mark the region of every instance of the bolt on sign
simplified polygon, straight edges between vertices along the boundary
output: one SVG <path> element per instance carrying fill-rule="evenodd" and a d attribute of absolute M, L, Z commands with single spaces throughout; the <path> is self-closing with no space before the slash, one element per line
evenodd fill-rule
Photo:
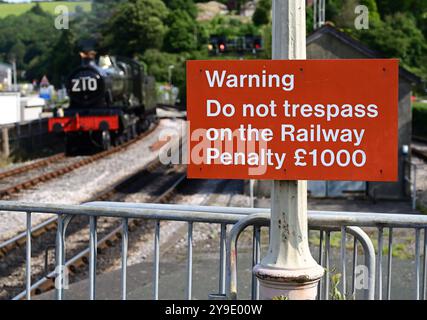
<path fill-rule="evenodd" d="M 190 163 L 188 169 L 188 178 L 263 179 L 286 180 L 342 180 L 397 181 L 398 84 L 398 59 L 370 59 L 366 60 L 283 60 L 221 61 L 187 61 L 187 96 L 190 143 Z"/>

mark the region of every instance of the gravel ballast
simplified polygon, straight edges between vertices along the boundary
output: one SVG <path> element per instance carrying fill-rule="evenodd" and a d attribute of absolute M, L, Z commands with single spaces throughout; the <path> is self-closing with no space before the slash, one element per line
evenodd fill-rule
<path fill-rule="evenodd" d="M 35 188 L 26 190 L 18 194 L 11 199 L 13 201 L 37 203 L 70 204 L 78 204 L 87 201 L 100 192 L 113 185 L 125 177 L 136 173 L 141 170 L 158 156 L 161 149 L 151 151 L 150 147 L 162 137 L 173 134 L 174 138 L 168 144 L 176 143 L 176 139 L 182 131 L 180 127 L 184 125 L 184 121 L 179 119 L 162 119 L 156 129 L 147 136 L 121 151 L 50 181 L 39 185 Z M 22 213 L 0 212 L 0 241 L 3 241 L 25 230 L 26 216 Z M 33 226 L 53 216 L 45 214 L 32 214 L 32 221 Z"/>

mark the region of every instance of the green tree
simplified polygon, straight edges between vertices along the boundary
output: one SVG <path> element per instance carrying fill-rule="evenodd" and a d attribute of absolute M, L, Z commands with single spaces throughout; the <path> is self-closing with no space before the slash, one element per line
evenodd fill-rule
<path fill-rule="evenodd" d="M 399 12 L 404 13 L 411 13 L 415 18 L 417 22 L 418 27 L 423 31 L 425 37 L 427 37 L 427 1 L 419 0 L 376 0 L 380 15 L 384 18 L 389 15 Z"/>
<path fill-rule="evenodd" d="M 49 78 L 54 85 L 58 87 L 65 82 L 65 79 L 71 72 L 79 63 L 80 59 L 78 53 L 76 38 L 74 34 L 71 30 L 62 30 L 61 35 L 57 41 L 52 48 L 50 55 L 51 58 L 49 62 L 48 73 Z"/>
<path fill-rule="evenodd" d="M 177 54 L 169 53 L 162 52 L 157 49 L 147 49 L 140 59 L 148 66 L 148 73 L 156 78 L 157 81 L 162 82 L 168 82 L 168 68 L 170 65 L 174 65 L 174 69 L 172 81 L 175 85 L 182 84 L 183 80 L 184 79 L 180 79 L 180 74 L 182 74 L 184 67 L 185 61 L 188 57 L 188 55 Z"/>
<path fill-rule="evenodd" d="M 248 34 L 254 35 L 258 35 L 262 32 L 260 28 L 251 23 L 245 23 L 241 21 L 241 20 L 231 16 L 217 16 L 209 21 L 204 23 L 203 26 L 207 31 L 211 35 L 218 35 L 230 37 L 241 36 Z"/>
<path fill-rule="evenodd" d="M 191 57 L 191 55 L 187 53 L 181 54 L 175 54 L 162 52 L 156 49 L 148 49 L 140 59 L 148 66 L 148 73 L 156 78 L 157 82 L 168 82 L 168 70 L 169 66 L 174 65 L 174 70 L 172 74 L 172 83 L 179 88 L 180 92 L 180 96 L 181 100 L 185 100 L 186 77 L 185 74 L 186 74 L 185 61 Z"/>
<path fill-rule="evenodd" d="M 33 13 L 39 15 L 47 15 L 47 14 L 41 7 L 39 3 L 36 3 L 34 6 L 33 5 L 29 11 L 31 13 Z"/>
<path fill-rule="evenodd" d="M 270 22 L 271 12 L 271 7 L 272 5 L 271 0 L 260 0 L 257 5 L 256 9 L 252 18 L 253 23 L 257 26 L 265 25 L 269 23 Z"/>
<path fill-rule="evenodd" d="M 340 11 L 343 6 L 344 2 L 344 0 L 328 0 L 330 1 L 326 1 L 325 8 L 325 13 L 326 17 L 325 17 L 327 21 L 336 21 L 336 17 L 340 14 Z"/>
<path fill-rule="evenodd" d="M 164 43 L 164 47 L 168 52 L 172 52 L 191 51 L 197 49 L 197 25 L 195 21 L 186 11 L 180 10 L 175 10 L 170 13 L 168 20 L 167 20 L 169 28 L 166 34 Z"/>
<path fill-rule="evenodd" d="M 9 52 L 9 59 L 10 61 L 14 60 L 15 61 L 17 65 L 22 66 L 24 61 L 25 51 L 26 53 L 26 48 L 22 41 L 20 40 L 19 40 L 15 43 L 14 43 Z"/>
<path fill-rule="evenodd" d="M 52 45 L 58 38 L 58 33 L 53 24 L 53 16 L 43 11 L 42 13 L 32 10 L 18 16 L 12 15 L 0 20 L 0 59 L 7 61 L 10 57 L 15 56 L 17 63 L 17 67 L 19 71 L 26 71 L 26 79 L 31 80 L 38 77 L 40 73 L 43 73 L 48 63 L 48 54 Z"/>
<path fill-rule="evenodd" d="M 427 1 L 411 0 L 328 0 L 326 3 L 326 19 L 335 23 L 339 28 L 343 28 L 348 33 L 359 39 L 370 47 L 383 53 L 388 57 L 400 58 L 403 65 L 413 72 L 427 79 L 427 46 L 426 42 L 427 30 Z M 369 10 L 369 29 L 365 30 L 356 30 L 353 24 L 355 15 L 354 14 L 354 7 L 361 4 L 366 6 Z"/>
<path fill-rule="evenodd" d="M 404 66 L 421 76 L 427 54 L 427 47 L 426 40 L 421 30 L 417 28 L 416 20 L 410 13 L 396 13 L 392 15 L 386 16 L 384 21 L 380 26 L 361 32 L 355 33 L 362 41 L 371 47 L 383 53 L 388 57 L 400 58 Z"/>
<path fill-rule="evenodd" d="M 161 0 L 130 0 L 119 5 L 103 33 L 104 37 L 104 44 L 112 51 L 118 54 L 130 56 L 138 53 L 142 53 L 149 48 L 161 48 L 164 36 L 167 30 L 164 22 L 168 14 L 168 10 Z"/>
<path fill-rule="evenodd" d="M 111 17 L 111 16 L 114 12 L 117 6 L 118 5 L 126 1 L 127 0 L 93 0 L 92 5 L 92 13 L 97 19 L 101 19 L 102 20 Z"/>
<path fill-rule="evenodd" d="M 184 11 L 190 16 L 194 19 L 197 18 L 197 13 L 198 13 L 196 5 L 195 5 L 193 0 L 163 0 L 163 1 L 169 9 L 173 11 L 176 10 L 180 10 Z"/>

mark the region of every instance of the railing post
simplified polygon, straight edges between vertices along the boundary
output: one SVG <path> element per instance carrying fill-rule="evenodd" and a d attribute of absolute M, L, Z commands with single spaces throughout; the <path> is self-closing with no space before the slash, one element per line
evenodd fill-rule
<path fill-rule="evenodd" d="M 9 129 L 7 128 L 3 128 L 1 129 L 2 141 L 2 148 L 1 152 L 4 158 L 7 159 L 10 155 L 9 135 Z"/>
<path fill-rule="evenodd" d="M 64 248 L 64 238 L 63 234 L 64 226 L 64 222 L 63 218 L 60 214 L 58 217 L 57 223 L 56 246 L 56 277 L 55 281 L 56 299 L 61 301 L 63 298 L 64 271 L 65 267 L 64 265 L 65 260 L 64 253 L 65 255 Z"/>
<path fill-rule="evenodd" d="M 414 163 L 413 167 L 414 167 L 413 177 L 413 181 L 412 192 L 413 192 L 412 199 L 412 209 L 415 210 L 416 210 L 417 206 L 416 203 L 417 205 L 417 167 Z"/>
<path fill-rule="evenodd" d="M 253 269 L 260 282 L 260 299 L 271 299 L 276 296 L 284 296 L 290 299 L 315 299 L 317 294 L 317 285 L 324 271 L 312 257 L 309 249 L 308 238 L 307 209 L 307 181 L 274 181 L 271 198 L 272 205 L 271 212 L 270 245 L 267 256 Z M 305 0 L 273 0 L 273 59 L 306 59 L 306 19 Z"/>

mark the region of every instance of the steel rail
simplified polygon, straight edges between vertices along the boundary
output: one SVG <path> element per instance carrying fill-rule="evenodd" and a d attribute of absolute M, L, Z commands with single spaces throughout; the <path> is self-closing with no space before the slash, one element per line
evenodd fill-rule
<path fill-rule="evenodd" d="M 1 172 L 0 173 L 0 180 L 3 179 L 13 176 L 17 175 L 36 169 L 47 166 L 48 165 L 52 163 L 56 162 L 65 158 L 65 153 L 59 153 L 41 160 L 25 165 L 20 166 L 13 169 Z"/>
<path fill-rule="evenodd" d="M 120 193 L 120 189 L 125 185 L 129 185 L 141 172 L 150 172 L 158 168 L 161 164 L 158 157 L 150 162 L 136 174 L 131 174 L 121 179 L 120 180 L 94 196 L 93 198 L 84 202 L 102 201 L 113 200 L 115 194 Z M 26 241 L 26 232 L 24 231 L 5 241 L 0 244 L 0 258 L 6 255 L 14 249 L 23 245 Z M 57 227 L 57 217 L 53 217 L 42 222 L 32 228 L 32 238 L 40 237 L 47 232 Z M 182 146 L 175 146 L 174 149 L 181 147 Z M 166 197 L 161 201 L 167 201 Z M 172 192 L 169 192 L 169 196 L 171 196 Z M 156 200 L 152 202 L 157 202 L 161 200 Z M 173 189 L 173 185 L 172 187 L 169 189 Z"/>
<path fill-rule="evenodd" d="M 24 231 L 5 241 L 0 244 L 0 258 L 5 256 L 15 249 L 24 245 L 27 240 L 27 233 L 28 232 Z M 118 182 L 111 186 L 106 190 L 101 192 L 97 195 L 93 197 L 93 200 L 88 201 L 97 201 L 110 200 L 116 195 L 114 194 L 120 193 L 120 187 L 125 184 L 132 183 L 128 181 L 135 180 L 133 176 L 129 177 L 125 177 Z M 32 239 L 37 238 L 54 229 L 56 229 L 57 225 L 57 217 L 55 216 L 44 221 L 37 225 L 32 227 L 32 231 L 31 235 Z M 147 167 L 142 169 L 141 171 L 150 171 L 156 169 L 161 162 L 155 161 L 148 163 Z M 176 181 L 174 185 L 169 188 L 168 197 L 172 194 L 175 185 L 181 181 Z M 166 195 L 165 198 L 157 197 L 159 198 L 152 202 L 166 201 Z M 180 176 L 179 180 L 185 177 Z"/>
<path fill-rule="evenodd" d="M 412 147 L 411 150 L 412 154 L 420 158 L 425 161 L 427 161 L 427 151 L 424 151 L 415 147 Z"/>
<path fill-rule="evenodd" d="M 138 220 L 130 220 L 127 218 L 123 218 L 122 223 L 100 239 L 99 241 L 95 241 L 96 237 L 91 236 L 91 246 L 78 253 L 65 263 L 65 265 L 71 272 L 76 273 L 79 268 L 84 265 L 90 264 L 90 265 L 94 264 L 93 260 L 94 248 L 98 251 L 102 251 L 111 247 L 119 240 L 123 238 L 123 232 L 125 232 L 124 237 L 128 240 L 128 234 L 133 231 L 133 227 L 137 226 L 139 222 Z M 32 285 L 30 290 L 32 294 L 39 294 L 54 288 L 56 273 L 57 272 L 53 271 Z M 186 180 L 186 174 L 181 174 L 163 193 L 154 200 L 156 202 L 162 202 L 166 198 L 170 197 L 173 192 Z M 19 300 L 27 297 L 27 290 L 14 297 L 14 300 Z M 94 294 L 90 296 L 93 299 L 95 295 L 95 289 L 92 288 Z M 91 282 L 91 286 L 95 286 L 93 280 Z M 123 223 L 123 220 L 127 222 L 126 227 Z M 127 246 L 125 246 L 125 252 L 127 252 Z M 93 274 L 95 268 L 93 268 L 91 274 Z M 96 216 L 89 216 L 92 218 L 96 218 Z M 124 259 L 124 263 L 126 263 L 127 259 Z M 124 291 L 121 296 L 125 296 Z"/>

